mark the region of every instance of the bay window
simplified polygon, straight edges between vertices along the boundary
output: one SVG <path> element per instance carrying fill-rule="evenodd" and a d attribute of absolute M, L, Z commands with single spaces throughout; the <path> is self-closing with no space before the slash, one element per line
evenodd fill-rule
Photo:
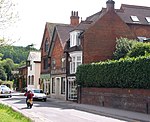
<path fill-rule="evenodd" d="M 80 53 L 73 53 L 75 54 L 70 54 L 71 59 L 72 59 L 70 63 L 70 72 L 71 74 L 75 73 L 78 66 L 82 64 L 82 54 Z"/>

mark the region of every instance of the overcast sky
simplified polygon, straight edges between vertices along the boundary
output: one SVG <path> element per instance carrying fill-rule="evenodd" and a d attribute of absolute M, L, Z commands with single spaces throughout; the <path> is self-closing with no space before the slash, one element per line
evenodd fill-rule
<path fill-rule="evenodd" d="M 103 8 L 101 7 L 106 7 L 106 1 L 108 0 L 16 0 L 17 4 L 16 9 L 17 9 L 19 13 L 19 17 L 20 21 L 15 25 L 9 29 L 3 31 L 2 35 L 6 38 L 10 38 L 14 41 L 16 41 L 17 42 L 13 44 L 19 46 L 26 46 L 33 43 L 37 49 L 39 49 L 41 44 L 42 39 L 45 25 L 46 22 L 59 23 L 63 23 L 68 24 L 70 23 L 70 19 L 71 11 L 78 11 L 79 15 L 80 18 L 81 16 L 83 21 L 85 18 L 101 10 Z M 115 2 L 115 8 L 120 8 L 121 4 L 139 5 L 142 6 L 149 6 L 150 8 L 150 0 L 114 0 Z"/>

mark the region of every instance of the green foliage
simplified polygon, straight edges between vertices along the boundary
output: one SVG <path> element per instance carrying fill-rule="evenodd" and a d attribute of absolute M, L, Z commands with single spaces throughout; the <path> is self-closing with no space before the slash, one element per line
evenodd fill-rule
<path fill-rule="evenodd" d="M 116 88 L 140 88 L 149 89 L 150 87 L 150 55 L 149 57 L 143 56 L 144 57 L 132 58 L 128 58 L 117 60 L 111 60 L 109 61 L 96 63 L 92 64 L 80 65 L 77 69 L 76 75 L 77 81 L 78 84 L 84 87 L 97 87 Z"/>
<path fill-rule="evenodd" d="M 144 56 L 146 52 L 147 53 L 150 53 L 150 43 L 147 43 L 139 42 L 137 43 L 136 43 L 132 49 L 127 53 L 127 56 L 131 57 L 135 57 Z"/>
<path fill-rule="evenodd" d="M 0 79 L 4 81 L 7 79 L 7 76 L 2 66 L 0 66 Z"/>
<path fill-rule="evenodd" d="M 31 120 L 30 119 L 23 116 L 22 114 L 15 111 L 10 107 L 2 104 L 0 104 L 0 114 L 1 112 L 0 117 L 2 121 L 3 122 L 31 122 Z"/>
<path fill-rule="evenodd" d="M 30 48 L 29 46 L 25 47 L 16 46 L 12 46 L 6 45 L 8 46 L 1 46 L 0 49 L 0 53 L 3 54 L 2 60 L 7 59 L 5 58 L 9 58 L 13 60 L 15 64 L 16 63 L 19 64 L 24 61 L 25 62 L 30 51 L 33 50 L 38 50 L 32 47 Z"/>
<path fill-rule="evenodd" d="M 116 40 L 117 45 L 116 43 L 116 49 L 114 53 L 114 59 L 119 59 L 125 57 L 126 55 L 133 47 L 137 42 L 134 40 L 130 40 L 126 38 L 121 38 L 119 39 Z"/>
<path fill-rule="evenodd" d="M 2 59 L 3 55 L 4 54 L 0 53 L 0 61 Z"/>
<path fill-rule="evenodd" d="M 4 70 L 0 72 L 4 72 L 6 75 L 7 80 L 12 80 L 12 72 L 15 68 L 15 66 L 13 60 L 9 59 L 4 60 L 0 61 L 0 64 L 2 68 L 3 66 L 2 70 Z M 3 76 L 4 76 L 4 75 L 3 74 Z M 0 79 L 1 79 L 1 78 L 0 77 Z"/>
<path fill-rule="evenodd" d="M 27 58 L 28 55 L 31 50 L 38 50 L 34 48 L 33 45 L 33 44 L 31 45 L 26 46 L 28 47 L 11 46 L 10 45 L 4 46 L 0 46 L 0 67 L 1 65 L 0 72 L 0 79 L 3 80 L 13 80 L 13 78 L 12 71 L 16 69 L 20 66 L 25 65 Z"/>

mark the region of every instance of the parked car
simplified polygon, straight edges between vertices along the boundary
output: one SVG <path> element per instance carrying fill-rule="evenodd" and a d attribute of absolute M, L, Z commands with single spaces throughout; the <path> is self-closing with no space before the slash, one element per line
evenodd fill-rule
<path fill-rule="evenodd" d="M 5 85 L 0 85 L 0 96 L 5 97 L 12 97 L 11 92 L 12 92 L 10 88 Z"/>
<path fill-rule="evenodd" d="M 30 91 L 34 94 L 33 99 L 36 100 L 42 100 L 46 102 L 47 98 L 47 96 L 43 91 L 42 89 L 33 89 Z"/>

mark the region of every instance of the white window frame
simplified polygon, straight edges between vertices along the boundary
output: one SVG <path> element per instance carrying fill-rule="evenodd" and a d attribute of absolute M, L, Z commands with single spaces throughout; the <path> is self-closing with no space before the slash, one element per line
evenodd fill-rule
<path fill-rule="evenodd" d="M 65 77 L 61 77 L 61 94 L 65 94 L 66 90 L 66 78 Z"/>
<path fill-rule="evenodd" d="M 83 52 L 80 51 L 76 52 L 70 53 L 70 56 L 72 60 L 71 59 L 70 66 L 70 74 L 72 74 L 76 73 L 77 67 L 82 64 L 82 53 Z M 79 59 L 80 57 L 80 61 Z"/>
<path fill-rule="evenodd" d="M 56 90 L 55 88 L 56 86 L 55 78 L 53 78 L 55 77 L 51 78 L 51 81 L 52 85 L 51 83 L 52 87 L 52 94 L 55 94 Z"/>
<path fill-rule="evenodd" d="M 130 16 L 133 22 L 139 22 L 140 21 L 138 17 L 136 16 Z"/>
<path fill-rule="evenodd" d="M 145 17 L 145 18 L 150 25 L 150 17 Z"/>
<path fill-rule="evenodd" d="M 77 46 L 75 45 L 80 45 L 80 39 L 78 38 L 80 33 L 80 31 L 76 30 L 72 32 L 70 32 L 70 47 Z"/>

